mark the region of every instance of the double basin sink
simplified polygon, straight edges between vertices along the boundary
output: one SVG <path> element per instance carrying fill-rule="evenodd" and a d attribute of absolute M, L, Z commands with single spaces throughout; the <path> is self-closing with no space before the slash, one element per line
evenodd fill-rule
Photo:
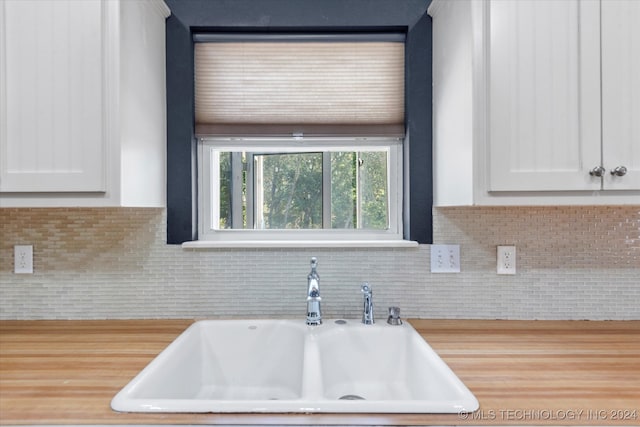
<path fill-rule="evenodd" d="M 113 398 L 111 405 L 114 410 L 129 412 L 175 412 L 198 413 L 212 412 L 307 413 L 327 412 L 346 413 L 455 413 L 475 411 L 479 403 L 474 396 L 415 330 L 412 326 L 406 323 L 394 326 L 386 324 L 364 325 L 354 320 L 326 320 L 322 326 L 307 326 L 302 320 L 213 320 L 196 322 L 186 330 Z"/>

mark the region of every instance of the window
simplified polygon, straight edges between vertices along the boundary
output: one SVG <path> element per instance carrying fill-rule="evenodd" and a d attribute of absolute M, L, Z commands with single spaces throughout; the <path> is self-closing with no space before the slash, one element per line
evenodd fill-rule
<path fill-rule="evenodd" d="M 404 199 L 403 218 L 404 238 L 421 243 L 430 243 L 432 239 L 432 176 L 431 119 L 432 115 L 431 58 L 431 21 L 426 12 L 430 0 L 384 0 L 373 2 L 369 0 L 351 0 L 347 2 L 302 2 L 295 0 L 261 1 L 249 0 L 234 0 L 232 8 L 227 0 L 211 0 L 197 3 L 174 0 L 165 0 L 173 12 L 166 23 L 167 39 L 167 212 L 167 243 L 171 245 L 195 241 L 198 237 L 197 143 L 195 117 L 195 49 L 194 36 L 203 33 L 217 34 L 223 32 L 268 34 L 278 30 L 283 33 L 321 31 L 328 33 L 351 32 L 387 33 L 400 32 L 406 36 L 404 45 L 405 91 L 404 100 L 406 136 L 403 142 L 403 185 Z"/>
<path fill-rule="evenodd" d="M 266 35 L 208 34 L 195 36 L 195 79 L 196 133 L 198 137 L 199 205 L 198 239 L 207 241 L 278 240 L 402 240 L 402 173 L 404 122 L 404 34 L 344 34 Z"/>
<path fill-rule="evenodd" d="M 331 240 L 348 238 L 359 240 L 402 239 L 402 140 L 398 138 L 338 138 L 326 139 L 310 138 L 244 139 L 204 138 L 199 141 L 200 199 L 201 210 L 198 239 L 219 241 L 240 240 L 260 240 L 274 237 L 274 230 L 279 230 L 277 238 L 286 240 L 313 239 Z"/>

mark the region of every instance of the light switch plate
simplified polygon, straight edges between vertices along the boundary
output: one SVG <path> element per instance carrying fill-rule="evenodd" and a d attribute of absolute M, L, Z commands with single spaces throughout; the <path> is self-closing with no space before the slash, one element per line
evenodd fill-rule
<path fill-rule="evenodd" d="M 14 273 L 19 274 L 33 274 L 33 245 L 14 245 Z"/>
<path fill-rule="evenodd" d="M 460 245 L 454 244 L 435 244 L 431 246 L 431 273 L 460 273 Z"/>

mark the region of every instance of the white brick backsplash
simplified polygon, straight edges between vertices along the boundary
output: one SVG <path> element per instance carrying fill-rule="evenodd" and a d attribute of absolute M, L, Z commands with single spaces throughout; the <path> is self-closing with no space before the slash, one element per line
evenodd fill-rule
<path fill-rule="evenodd" d="M 0 319 L 46 319 L 280 317 L 305 318 L 306 277 L 311 256 L 318 256 L 324 317 L 360 318 L 362 306 L 361 281 L 372 283 L 377 320 L 384 320 L 388 305 L 401 306 L 403 317 L 432 318 L 575 319 L 640 319 L 640 206 L 617 207 L 530 207 L 434 208 L 434 242 L 461 244 L 461 274 L 430 274 L 428 244 L 416 248 L 324 249 L 227 249 L 187 250 L 165 243 L 166 216 L 164 209 L 6 209 L 0 209 Z M 518 272 L 514 277 L 496 275 L 496 245 L 516 245 Z M 13 245 L 31 243 L 34 247 L 34 275 L 13 274 Z"/>

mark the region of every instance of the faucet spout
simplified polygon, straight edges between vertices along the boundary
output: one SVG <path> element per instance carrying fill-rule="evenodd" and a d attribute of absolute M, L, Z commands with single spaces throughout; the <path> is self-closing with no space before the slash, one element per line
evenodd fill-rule
<path fill-rule="evenodd" d="M 361 287 L 361 291 L 364 296 L 364 302 L 362 319 L 362 323 L 365 324 L 370 325 L 375 323 L 374 318 L 373 306 L 372 287 L 368 283 L 364 283 Z"/>
<path fill-rule="evenodd" d="M 320 278 L 317 272 L 317 257 L 311 257 L 311 271 L 307 277 L 308 284 L 307 301 L 307 315 L 306 324 L 312 326 L 317 326 L 322 324 L 321 302 L 320 289 L 319 287 L 320 283 Z"/>

